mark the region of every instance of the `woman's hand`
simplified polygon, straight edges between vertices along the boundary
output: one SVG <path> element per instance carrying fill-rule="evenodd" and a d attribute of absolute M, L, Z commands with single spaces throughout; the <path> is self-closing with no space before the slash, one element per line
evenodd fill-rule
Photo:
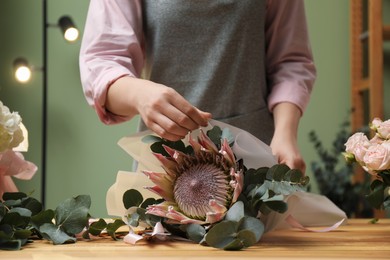
<path fill-rule="evenodd" d="M 208 121 L 211 117 L 210 113 L 201 111 L 193 106 L 172 88 L 146 80 L 128 77 L 124 77 L 117 80 L 110 88 L 108 92 L 106 106 L 111 112 L 119 115 L 132 116 L 138 113 L 141 117 L 148 128 L 163 138 L 174 141 L 184 138 L 189 132 L 203 126 L 207 126 Z"/>
<path fill-rule="evenodd" d="M 299 108 L 295 105 L 290 103 L 280 103 L 274 107 L 273 111 L 275 123 L 275 132 L 270 146 L 274 155 L 277 157 L 279 163 L 288 165 L 292 169 L 298 169 L 305 174 L 306 166 L 301 154 L 298 148 L 297 139 L 297 134 L 299 121 L 301 116 L 301 112 Z"/>

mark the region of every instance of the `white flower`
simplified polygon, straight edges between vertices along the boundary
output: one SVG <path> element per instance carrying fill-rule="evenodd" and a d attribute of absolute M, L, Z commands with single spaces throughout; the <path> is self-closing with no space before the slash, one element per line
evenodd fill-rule
<path fill-rule="evenodd" d="M 11 149 L 18 146 L 22 142 L 24 138 L 23 136 L 23 132 L 21 128 L 21 122 L 22 120 L 20 116 L 17 112 L 10 112 L 9 108 L 0 101 L 0 153 L 8 149 Z"/>

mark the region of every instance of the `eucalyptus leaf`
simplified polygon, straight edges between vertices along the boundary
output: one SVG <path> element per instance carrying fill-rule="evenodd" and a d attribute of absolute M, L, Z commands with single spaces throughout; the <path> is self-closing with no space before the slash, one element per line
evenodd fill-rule
<path fill-rule="evenodd" d="M 1 222 L 3 218 L 7 212 L 7 211 L 6 207 L 2 204 L 0 202 L 0 222 Z"/>
<path fill-rule="evenodd" d="M 235 138 L 233 134 L 229 128 L 224 128 L 222 131 L 221 139 L 226 139 L 230 146 L 233 146 Z"/>
<path fill-rule="evenodd" d="M 16 251 L 21 249 L 22 245 L 22 244 L 21 240 L 15 239 L 14 240 L 10 240 L 2 241 L 0 239 L 0 250 L 5 250 Z"/>
<path fill-rule="evenodd" d="M 242 247 L 249 247 L 257 243 L 258 241 L 258 240 L 254 232 L 250 230 L 246 229 L 244 230 L 242 230 L 237 233 L 237 240 L 241 241 Z M 227 250 L 226 247 L 225 250 Z M 242 249 L 240 248 L 239 248 L 237 249 Z"/>
<path fill-rule="evenodd" d="M 46 223 L 41 226 L 39 230 L 45 239 L 52 241 L 54 245 L 62 244 L 70 242 L 76 242 L 76 238 L 74 236 L 70 236 L 65 232 L 61 229 L 59 228 L 55 225 L 51 223 Z"/>
<path fill-rule="evenodd" d="M 27 219 L 23 217 L 17 212 L 8 212 L 3 218 L 2 222 L 17 227 L 24 227 L 27 223 L 28 225 L 28 219 Z"/>
<path fill-rule="evenodd" d="M 144 200 L 140 206 L 140 208 L 146 209 L 149 205 L 151 205 L 158 204 L 157 200 L 154 198 L 146 198 L 148 199 Z"/>
<path fill-rule="evenodd" d="M 296 169 L 292 169 L 291 171 L 290 169 L 290 181 L 294 183 L 299 183 L 303 175 L 302 172 Z"/>
<path fill-rule="evenodd" d="M 288 207 L 287 203 L 283 201 L 267 201 L 263 203 L 269 208 L 279 213 L 283 213 L 287 211 Z"/>
<path fill-rule="evenodd" d="M 19 230 L 15 230 L 14 235 L 15 238 L 20 239 L 28 239 L 31 235 L 32 234 L 31 230 L 25 229 L 17 229 Z"/>
<path fill-rule="evenodd" d="M 13 200 L 20 200 L 27 197 L 27 195 L 25 193 L 21 192 L 5 192 L 2 197 L 2 198 L 4 201 Z"/>
<path fill-rule="evenodd" d="M 10 209 L 8 213 L 16 212 L 17 213 L 21 216 L 24 217 L 30 218 L 32 214 L 32 213 L 29 209 L 23 208 L 21 208 L 17 207 L 19 208 L 14 208 Z"/>
<path fill-rule="evenodd" d="M 255 243 L 259 241 L 264 233 L 264 225 L 259 219 L 252 217 L 247 216 L 249 217 L 244 217 L 240 223 L 238 230 L 250 230 L 255 236 Z"/>
<path fill-rule="evenodd" d="M 7 240 L 11 239 L 14 233 L 13 227 L 11 225 L 7 224 L 4 224 L 0 225 L 0 240 L 2 239 Z"/>
<path fill-rule="evenodd" d="M 29 197 L 22 201 L 22 206 L 25 208 L 30 210 L 31 211 L 31 215 L 33 216 L 37 214 L 43 210 L 43 206 L 42 205 L 38 200 L 34 198 Z"/>
<path fill-rule="evenodd" d="M 199 243 L 202 241 L 206 233 L 206 231 L 204 227 L 198 224 L 190 224 L 186 226 L 186 233 L 188 238 L 193 241 Z"/>
<path fill-rule="evenodd" d="M 138 213 L 135 213 L 131 214 L 128 218 L 128 224 L 134 227 L 138 227 L 140 219 L 140 215 Z"/>
<path fill-rule="evenodd" d="M 125 208 L 128 209 L 132 207 L 139 207 L 140 205 L 143 201 L 143 197 L 141 193 L 138 190 L 132 189 L 128 190 L 123 194 L 123 203 Z"/>
<path fill-rule="evenodd" d="M 283 164 L 277 164 L 273 166 L 272 166 L 267 173 L 267 178 L 268 180 L 281 181 L 284 177 L 284 176 L 290 169 L 287 165 Z"/>
<path fill-rule="evenodd" d="M 117 240 L 115 232 L 118 231 L 116 230 L 122 226 L 126 225 L 122 220 L 118 219 L 117 219 L 112 223 L 108 223 L 106 229 L 108 234 L 115 240 Z"/>
<path fill-rule="evenodd" d="M 385 186 L 382 182 L 378 180 L 374 180 L 371 185 L 371 189 L 372 189 L 369 195 L 366 197 L 369 203 L 374 207 L 378 209 L 380 209 L 381 205 L 383 204 L 384 198 L 384 194 Z"/>
<path fill-rule="evenodd" d="M 150 143 L 161 142 L 163 139 L 160 137 L 153 135 L 147 135 L 145 136 L 140 140 L 145 143 Z"/>
<path fill-rule="evenodd" d="M 234 203 L 228 211 L 225 217 L 225 220 L 239 222 L 244 216 L 244 203 L 241 201 L 236 201 L 238 202 Z"/>
<path fill-rule="evenodd" d="M 91 235 L 96 236 L 100 235 L 103 230 L 107 227 L 107 224 L 105 220 L 101 218 L 99 220 L 92 223 L 90 225 L 88 229 L 88 231 Z"/>
<path fill-rule="evenodd" d="M 222 131 L 220 127 L 218 126 L 214 126 L 212 129 L 208 130 L 206 134 L 215 145 L 219 148 L 220 148 L 221 144 Z"/>
<path fill-rule="evenodd" d="M 235 240 L 235 235 L 237 231 L 238 223 L 234 221 L 223 221 L 216 224 L 207 232 L 205 240 L 207 244 L 213 247 L 218 248 L 224 248 Z"/>
<path fill-rule="evenodd" d="M 49 209 L 48 210 L 42 211 L 39 213 L 31 217 L 31 222 L 32 226 L 38 230 L 40 226 L 46 223 L 52 223 L 52 221 L 54 217 L 55 214 L 53 210 Z"/>
<path fill-rule="evenodd" d="M 55 213 L 55 222 L 57 226 L 61 226 L 61 229 L 68 234 L 73 235 L 78 233 L 82 231 L 88 222 L 88 212 L 91 204 L 91 200 L 89 195 L 80 195 L 73 198 L 68 199 L 63 202 L 56 208 Z"/>

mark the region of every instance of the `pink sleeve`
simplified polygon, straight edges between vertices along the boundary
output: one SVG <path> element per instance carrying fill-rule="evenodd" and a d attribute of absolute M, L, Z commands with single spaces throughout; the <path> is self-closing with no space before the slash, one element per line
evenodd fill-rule
<path fill-rule="evenodd" d="M 313 60 L 308 34 L 303 0 L 269 0 L 267 6 L 266 29 L 267 54 L 266 55 L 267 77 L 268 83 L 270 87 L 270 93 L 268 101 L 270 111 L 272 111 L 275 105 L 282 102 L 289 102 L 298 106 L 303 114 L 307 106 L 316 76 L 316 69 Z"/>
<path fill-rule="evenodd" d="M 79 61 L 81 80 L 85 96 L 89 104 L 94 107 L 101 121 L 107 124 L 112 124 L 122 122 L 130 119 L 121 116 L 115 115 L 105 109 L 106 96 L 108 88 L 114 81 L 123 76 L 127 76 L 139 77 L 144 61 L 142 45 L 143 37 L 142 28 L 141 5 L 140 0 L 91 0 L 88 11 L 80 53 Z"/>

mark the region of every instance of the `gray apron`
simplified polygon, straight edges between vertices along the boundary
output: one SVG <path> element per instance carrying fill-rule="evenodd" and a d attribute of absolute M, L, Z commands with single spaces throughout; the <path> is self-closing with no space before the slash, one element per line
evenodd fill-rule
<path fill-rule="evenodd" d="M 251 133 L 266 143 L 270 143 L 274 129 L 273 118 L 267 107 L 268 90 L 265 69 L 265 23 L 266 1 L 262 0 L 143 0 L 143 26 L 146 42 L 146 65 L 143 72 L 145 78 L 173 88 L 195 106 L 204 111 L 211 112 L 214 119 L 222 121 L 243 129 Z M 142 122 L 140 129 L 146 128 Z"/>

